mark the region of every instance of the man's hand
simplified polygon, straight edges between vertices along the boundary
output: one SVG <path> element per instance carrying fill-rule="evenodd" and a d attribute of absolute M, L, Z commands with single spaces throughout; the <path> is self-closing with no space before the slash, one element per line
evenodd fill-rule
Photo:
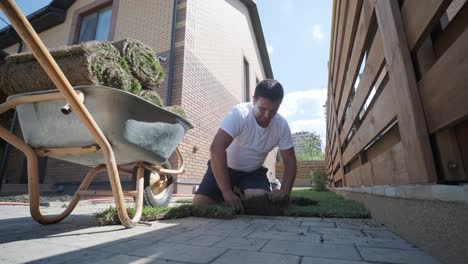
<path fill-rule="evenodd" d="M 283 203 L 288 201 L 289 197 L 289 192 L 288 192 L 281 190 L 274 190 L 270 192 L 269 195 L 270 200 L 274 203 Z"/>
<path fill-rule="evenodd" d="M 237 212 L 243 212 L 243 208 L 241 199 L 231 190 L 229 190 L 222 192 L 222 193 L 224 201 L 235 208 Z"/>

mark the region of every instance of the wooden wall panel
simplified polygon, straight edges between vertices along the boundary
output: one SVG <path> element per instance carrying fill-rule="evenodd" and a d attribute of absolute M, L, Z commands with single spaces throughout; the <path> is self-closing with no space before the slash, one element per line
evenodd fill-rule
<path fill-rule="evenodd" d="M 423 77 L 419 82 L 419 90 L 427 121 L 427 125 L 430 133 L 437 131 L 437 130 L 452 124 L 468 116 L 468 91 L 467 87 L 468 81 L 468 30 L 466 30 L 439 59 Z"/>

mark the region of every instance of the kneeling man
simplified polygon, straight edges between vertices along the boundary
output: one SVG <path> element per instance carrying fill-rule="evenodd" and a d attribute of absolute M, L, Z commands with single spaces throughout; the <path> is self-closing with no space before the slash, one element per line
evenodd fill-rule
<path fill-rule="evenodd" d="M 297 168 L 291 133 L 287 121 L 277 112 L 283 99 L 284 93 L 282 85 L 274 80 L 262 80 L 256 87 L 252 102 L 241 103 L 233 107 L 224 118 L 211 146 L 211 156 L 206 173 L 193 200 L 193 205 L 206 205 L 225 202 L 242 211 L 242 203 L 240 197 L 232 190 L 237 186 L 243 193 L 246 199 L 269 192 L 269 196 L 272 202 L 280 202 L 289 197 L 296 175 Z M 284 168 L 284 175 L 281 189 L 270 191 L 270 185 L 266 174 L 267 169 L 262 166 L 269 152 L 278 145 L 283 160 Z"/>

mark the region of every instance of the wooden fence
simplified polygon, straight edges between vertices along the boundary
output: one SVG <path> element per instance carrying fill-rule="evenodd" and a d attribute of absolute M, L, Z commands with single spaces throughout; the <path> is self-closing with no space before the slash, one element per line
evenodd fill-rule
<path fill-rule="evenodd" d="M 297 173 L 296 178 L 294 183 L 294 187 L 307 187 L 311 186 L 311 174 L 315 171 L 319 171 L 323 173 L 325 169 L 323 160 L 313 160 L 309 161 L 297 161 Z M 276 162 L 275 167 L 276 177 L 282 181 L 284 174 L 284 167 L 282 162 Z"/>
<path fill-rule="evenodd" d="M 422 1 L 418 0 L 335 0 L 329 69 L 329 78 L 327 108 L 327 135 L 325 168 L 332 186 L 348 186 L 395 185 L 419 183 L 461 182 L 468 181 L 468 85 L 468 5 L 466 0 L 445 1 L 441 0 Z"/>

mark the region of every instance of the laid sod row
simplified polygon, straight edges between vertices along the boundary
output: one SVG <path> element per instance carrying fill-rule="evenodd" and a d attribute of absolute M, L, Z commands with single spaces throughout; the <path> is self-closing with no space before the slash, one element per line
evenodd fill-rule
<path fill-rule="evenodd" d="M 338 195 L 333 192 L 317 192 L 310 189 L 295 189 L 292 193 L 292 197 L 300 197 L 314 200 L 318 202 L 317 206 L 302 206 L 292 205 L 289 211 L 291 216 L 320 217 L 352 218 L 369 218 L 371 213 L 361 204 L 351 200 L 345 199 L 341 196 Z"/>
<path fill-rule="evenodd" d="M 244 210 L 243 214 L 252 215 L 283 216 L 306 217 L 326 217 L 349 218 L 368 218 L 370 215 L 366 208 L 360 204 L 350 200 L 347 200 L 331 192 L 316 192 L 309 190 L 295 190 L 292 194 L 291 198 L 288 204 L 278 204 L 274 205 L 268 202 L 265 197 L 260 197 L 256 199 L 244 201 Z M 144 207 L 143 209 L 141 221 L 154 221 L 158 220 L 182 218 L 191 216 L 198 217 L 222 219 L 230 219 L 235 218 L 238 214 L 233 207 L 226 205 L 196 206 L 189 204 L 189 198 L 177 201 L 182 205 L 173 207 Z M 120 224 L 116 209 L 110 206 L 109 208 L 96 214 L 98 224 L 105 225 Z M 127 211 L 130 217 L 134 216 L 135 212 L 135 208 L 128 208 Z"/>

